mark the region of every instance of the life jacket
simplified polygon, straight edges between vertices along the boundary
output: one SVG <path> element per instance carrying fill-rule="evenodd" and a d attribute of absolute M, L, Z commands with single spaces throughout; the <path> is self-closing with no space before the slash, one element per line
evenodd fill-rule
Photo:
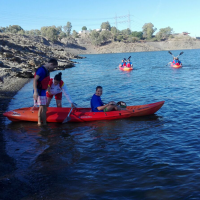
<path fill-rule="evenodd" d="M 124 61 L 123 66 L 126 66 L 126 62 L 125 63 Z"/>
<path fill-rule="evenodd" d="M 131 66 L 130 62 L 129 64 L 128 62 L 126 66 L 130 68 Z"/>
<path fill-rule="evenodd" d="M 44 77 L 42 81 L 37 80 L 37 89 L 42 90 L 46 90 L 48 88 L 48 84 L 50 80 L 49 72 L 44 66 L 40 66 L 45 70 L 46 75 L 45 73 L 45 79 Z M 40 67 L 36 70 L 36 71 L 34 75 L 35 78 L 36 74 L 36 73 Z"/>
<path fill-rule="evenodd" d="M 48 85 L 50 88 L 53 83 L 53 78 L 51 78 L 48 84 Z M 64 84 L 65 83 L 61 80 L 59 84 L 60 88 L 62 88 Z"/>

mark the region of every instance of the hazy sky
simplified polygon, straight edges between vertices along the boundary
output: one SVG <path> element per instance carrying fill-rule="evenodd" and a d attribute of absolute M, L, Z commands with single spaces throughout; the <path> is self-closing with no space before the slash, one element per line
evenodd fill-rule
<path fill-rule="evenodd" d="M 100 28 L 101 23 L 108 21 L 112 26 L 116 26 L 120 30 L 125 29 L 130 27 L 132 31 L 142 31 L 142 26 L 146 23 L 151 22 L 157 30 L 170 26 L 174 31 L 176 33 L 185 32 L 189 32 L 191 36 L 200 36 L 200 0 L 132 0 L 73 0 L 17 0 L 0 0 L 0 26 L 5 27 L 11 25 L 20 25 L 24 30 L 39 29 L 43 26 L 49 26 L 53 25 L 58 26 L 65 26 L 69 20 L 72 25 L 72 30 L 80 31 L 84 25 L 88 30 Z"/>

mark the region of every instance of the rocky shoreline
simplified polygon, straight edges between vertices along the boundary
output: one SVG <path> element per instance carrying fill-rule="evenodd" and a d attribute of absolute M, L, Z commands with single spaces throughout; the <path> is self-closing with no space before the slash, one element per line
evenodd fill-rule
<path fill-rule="evenodd" d="M 11 199 L 7 197 L 12 193 L 19 195 L 14 198 L 20 199 L 21 194 L 19 194 L 18 189 L 19 185 L 26 190 L 30 187 L 13 176 L 9 177 L 15 169 L 15 164 L 14 160 L 7 155 L 6 150 L 6 145 L 2 131 L 6 128 L 4 121 L 5 119 L 2 114 L 6 111 L 9 104 L 12 99 L 21 88 L 33 78 L 36 69 L 42 64 L 47 62 L 51 58 L 56 58 L 58 61 L 58 67 L 54 70 L 64 70 L 68 68 L 74 67 L 76 62 L 75 62 L 70 59 L 81 59 L 82 57 L 71 53 L 66 49 L 66 45 L 62 43 L 55 44 L 50 42 L 42 37 L 33 37 L 23 36 L 15 34 L 4 34 L 0 33 L 0 75 L 3 79 L 3 84 L 0 80 L 0 160 L 2 161 L 0 164 L 0 199 Z M 28 194 L 31 191 L 27 191 Z"/>
<path fill-rule="evenodd" d="M 47 62 L 51 58 L 56 58 L 58 61 L 58 67 L 54 70 L 64 70 L 68 68 L 74 67 L 76 62 L 75 62 L 70 59 L 80 59 L 83 57 L 70 53 L 66 48 L 67 44 L 61 43 L 53 43 L 49 41 L 42 37 L 37 36 L 35 37 L 31 36 L 27 36 L 15 34 L 6 34 L 0 33 L 0 77 L 3 77 L 4 83 L 0 82 L 0 101 L 1 115 L 3 111 L 4 111 L 8 104 L 10 99 L 12 99 L 15 94 L 33 77 L 36 70 L 39 66 Z"/>

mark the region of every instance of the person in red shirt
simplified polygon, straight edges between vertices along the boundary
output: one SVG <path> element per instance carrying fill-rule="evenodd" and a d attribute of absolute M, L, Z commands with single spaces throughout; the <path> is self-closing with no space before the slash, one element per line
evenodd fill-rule
<path fill-rule="evenodd" d="M 63 82 L 61 77 L 62 73 L 61 72 L 56 75 L 55 75 L 54 79 L 52 78 L 50 79 L 47 90 L 46 94 L 47 98 L 47 107 L 48 107 L 53 97 L 54 96 L 55 96 L 57 107 L 62 107 L 62 93 L 64 93 L 64 94 L 71 105 L 72 107 L 76 107 L 75 106 L 72 101 L 67 89 L 66 84 Z"/>

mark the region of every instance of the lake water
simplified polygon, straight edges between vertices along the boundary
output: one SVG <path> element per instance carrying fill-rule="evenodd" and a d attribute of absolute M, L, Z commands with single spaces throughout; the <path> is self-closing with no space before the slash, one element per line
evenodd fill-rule
<path fill-rule="evenodd" d="M 68 123 L 64 124 L 48 123 L 47 127 L 38 127 L 36 123 L 24 122 L 14 123 L 3 117 L 4 128 L 3 133 L 5 144 L 5 150 L 13 162 L 14 170 L 1 179 L 7 189 L 16 179 L 19 186 L 14 190 L 2 191 L 2 199 L 20 199 L 77 200 L 100 199 L 104 200 L 113 199 L 159 199 L 200 199 L 200 108 L 199 104 L 200 100 L 200 50 L 183 50 L 184 54 L 179 57 L 184 67 L 175 70 L 166 64 L 172 60 L 172 56 L 167 51 L 155 52 L 147 52 L 93 55 L 82 55 L 88 57 L 77 62 L 76 67 L 62 71 L 64 80 L 67 84 L 70 95 L 79 107 L 90 107 L 90 97 L 94 94 L 97 85 L 101 85 L 103 89 L 102 101 L 107 102 L 111 100 L 118 101 L 124 101 L 129 105 L 140 105 L 164 100 L 165 104 L 156 114 L 148 117 L 134 118 L 119 120 L 82 123 Z M 32 80 L 22 88 L 10 103 L 8 110 L 29 106 L 33 106 L 32 93 Z M 135 69 L 130 72 L 119 71 L 118 65 L 123 57 L 127 59 L 130 55 Z M 64 97 L 62 106 L 70 106 Z M 171 51 L 176 56 L 182 51 Z M 52 78 L 59 71 L 51 73 Z M 55 100 L 52 100 L 51 106 L 55 106 Z"/>

